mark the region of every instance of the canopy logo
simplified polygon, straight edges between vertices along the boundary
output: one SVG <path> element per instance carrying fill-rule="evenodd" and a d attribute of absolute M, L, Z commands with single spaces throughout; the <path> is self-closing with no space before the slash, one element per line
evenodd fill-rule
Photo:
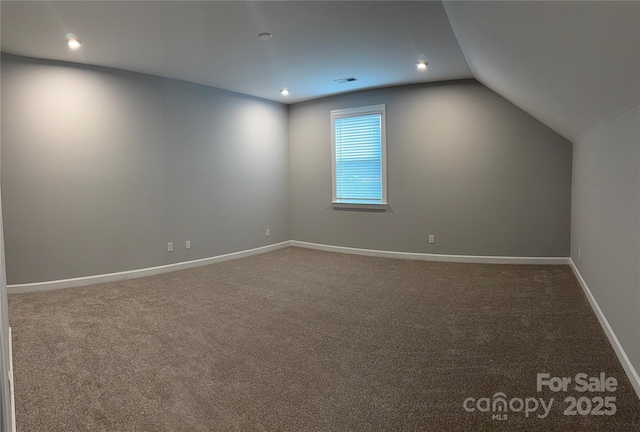
<path fill-rule="evenodd" d="M 553 404 L 554 398 L 550 399 L 546 405 L 544 398 L 527 397 L 525 398 L 514 397 L 507 401 L 507 397 L 502 391 L 494 394 L 492 398 L 484 397 L 476 399 L 471 397 L 466 399 L 463 403 L 463 408 L 468 412 L 492 412 L 492 420 L 507 420 L 508 416 L 507 412 L 524 412 L 525 417 L 529 417 L 530 415 L 535 413 L 538 418 L 547 418 Z"/>
<path fill-rule="evenodd" d="M 564 415 L 571 416 L 602 415 L 613 416 L 617 410 L 615 396 L 606 396 L 601 393 L 616 393 L 618 383 L 615 377 L 607 377 L 603 371 L 597 376 L 590 376 L 585 373 L 579 373 L 572 377 L 553 377 L 548 373 L 538 373 L 536 377 L 536 389 L 538 393 L 546 389 L 554 393 L 573 391 L 583 394 L 587 392 L 598 394 L 593 397 L 584 396 L 576 397 L 568 395 L 563 399 L 564 405 Z M 491 413 L 491 419 L 502 421 L 509 419 L 509 413 L 524 413 L 525 417 L 535 416 L 541 419 L 546 418 L 550 413 L 555 401 L 554 397 L 547 399 L 539 397 L 514 397 L 509 400 L 504 392 L 497 392 L 492 397 L 468 398 L 463 401 L 462 406 L 465 411 L 470 412 Z"/>

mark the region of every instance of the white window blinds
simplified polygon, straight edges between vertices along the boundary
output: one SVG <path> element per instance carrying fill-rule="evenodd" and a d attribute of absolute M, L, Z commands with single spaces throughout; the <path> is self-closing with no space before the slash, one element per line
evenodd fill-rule
<path fill-rule="evenodd" d="M 333 137 L 334 203 L 375 204 L 386 204 L 386 181 L 384 131 L 384 105 L 354 109 L 332 111 Z"/>

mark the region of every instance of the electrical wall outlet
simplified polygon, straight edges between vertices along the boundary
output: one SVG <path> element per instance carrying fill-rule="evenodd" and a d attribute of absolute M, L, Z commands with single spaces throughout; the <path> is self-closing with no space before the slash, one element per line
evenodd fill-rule
<path fill-rule="evenodd" d="M 169 242 L 167 245 L 167 250 L 168 252 L 172 252 L 173 250 L 173 242 Z"/>
<path fill-rule="evenodd" d="M 578 259 L 582 258 L 581 257 L 581 248 L 578 248 Z"/>
<path fill-rule="evenodd" d="M 192 248 L 191 247 L 191 243 L 188 239 L 185 244 L 185 248 L 188 249 Z"/>
<path fill-rule="evenodd" d="M 435 242 L 435 235 L 431 234 L 433 235 L 429 235 L 428 240 L 430 244 L 434 244 Z"/>
<path fill-rule="evenodd" d="M 265 232 L 265 236 L 268 237 L 270 236 L 270 230 L 268 227 Z"/>

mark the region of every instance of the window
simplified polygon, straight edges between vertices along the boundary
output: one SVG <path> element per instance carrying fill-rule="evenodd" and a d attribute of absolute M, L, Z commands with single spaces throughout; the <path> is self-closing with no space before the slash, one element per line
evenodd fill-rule
<path fill-rule="evenodd" d="M 385 116 L 385 105 L 377 105 L 364 107 L 331 111 L 332 137 L 332 163 L 333 197 L 332 201 L 335 207 L 366 208 L 387 209 Z"/>

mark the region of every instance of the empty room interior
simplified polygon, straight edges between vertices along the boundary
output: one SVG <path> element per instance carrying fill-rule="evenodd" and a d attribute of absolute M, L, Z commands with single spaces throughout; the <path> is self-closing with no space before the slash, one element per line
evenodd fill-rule
<path fill-rule="evenodd" d="M 2 432 L 121 431 L 640 431 L 640 1 L 501 2 L 453 1 L 2 1 L 0 91 L 1 271 L 0 284 Z"/>

